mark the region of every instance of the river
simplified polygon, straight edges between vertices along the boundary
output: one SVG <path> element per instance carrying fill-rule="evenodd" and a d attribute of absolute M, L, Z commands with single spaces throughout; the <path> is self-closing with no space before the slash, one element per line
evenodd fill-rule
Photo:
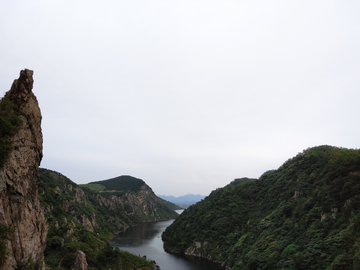
<path fill-rule="evenodd" d="M 155 222 L 147 222 L 141 223 L 137 226 L 130 228 L 124 232 L 119 234 L 111 240 L 111 244 L 113 247 L 117 247 L 121 250 L 125 250 L 134 254 L 147 257 L 147 259 L 153 260 L 160 266 L 161 270 L 224 270 L 220 265 L 207 260 L 194 257 L 174 255 L 165 252 L 163 248 L 163 243 L 161 237 L 162 232 L 171 224 L 173 223 L 174 219 L 171 220 Z"/>

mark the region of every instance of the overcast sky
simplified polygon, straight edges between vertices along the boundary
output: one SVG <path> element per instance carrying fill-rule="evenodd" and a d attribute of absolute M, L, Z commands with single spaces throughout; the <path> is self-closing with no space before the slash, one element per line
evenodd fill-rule
<path fill-rule="evenodd" d="M 267 170 L 276 169 L 287 160 L 306 148 L 324 144 L 355 149 L 360 148 L 360 1 L 313 1 L 267 1 L 127 0 L 55 0 L 51 1 L 5 0 L 0 3 L 0 89 L 2 97 L 23 68 L 34 69 L 34 92 L 38 99 L 43 116 L 44 156 L 41 167 L 58 171 L 79 184 L 125 175 L 141 178 L 158 194 L 181 196 L 190 193 L 205 195 L 239 177 L 258 177 Z"/>

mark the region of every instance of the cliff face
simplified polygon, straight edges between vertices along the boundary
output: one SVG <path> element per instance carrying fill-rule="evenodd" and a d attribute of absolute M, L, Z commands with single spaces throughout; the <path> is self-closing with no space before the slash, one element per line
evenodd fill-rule
<path fill-rule="evenodd" d="M 99 195 L 98 196 L 99 201 L 105 202 L 105 204 L 109 207 L 113 209 L 118 208 L 124 209 L 127 216 L 133 219 L 137 222 L 144 222 L 149 221 L 160 220 L 166 218 L 170 218 L 177 217 L 173 210 L 166 206 L 164 202 L 157 197 L 149 186 L 145 184 L 143 184 L 138 192 L 127 192 L 122 195 L 110 195 L 111 193 L 106 197 L 103 197 L 107 194 L 102 192 L 103 196 Z M 102 196 L 105 200 L 101 198 Z"/>
<path fill-rule="evenodd" d="M 127 183 L 102 192 L 93 191 L 86 185 L 78 185 L 60 173 L 46 169 L 40 168 L 39 194 L 40 202 L 44 209 L 49 229 L 45 254 L 45 264 L 52 269 L 60 266 L 64 269 L 70 269 L 76 262 L 75 252 L 80 250 L 85 254 L 89 267 L 105 269 L 120 269 L 116 264 L 110 265 L 111 261 L 108 254 L 108 249 L 112 250 L 108 242 L 114 233 L 124 230 L 131 226 L 135 226 L 138 222 L 162 220 L 174 218 L 178 215 L 155 195 L 151 188 L 141 180 L 133 178 L 129 178 Z M 107 261 L 102 261 L 102 257 L 93 255 L 106 253 Z M 131 267 L 138 269 L 141 264 L 136 267 L 136 263 Z M 115 184 L 121 183 L 120 178 Z"/>
<path fill-rule="evenodd" d="M 42 157 L 42 149 L 41 112 L 36 98 L 32 92 L 33 84 L 33 70 L 26 70 L 21 71 L 19 79 L 15 80 L 12 86 L 3 99 L 8 100 L 14 104 L 21 120 L 21 125 L 19 131 L 12 136 L 8 138 L 13 148 L 9 157 L 0 172 L 0 223 L 7 225 L 12 231 L 8 237 L 12 240 L 7 241 L 9 255 L 1 269 L 14 269 L 19 264 L 25 265 L 31 263 L 35 263 L 44 269 L 43 256 L 46 242 L 47 228 L 46 221 L 38 199 L 37 187 L 38 183 L 38 170 Z"/>
<path fill-rule="evenodd" d="M 113 190 L 100 193 L 89 189 L 87 185 L 79 186 L 60 173 L 53 171 L 41 168 L 40 172 L 39 193 L 41 204 L 45 210 L 45 215 L 48 220 L 48 227 L 59 226 L 52 222 L 58 218 L 59 214 L 67 217 L 67 223 L 72 219 L 80 224 L 90 231 L 93 232 L 101 230 L 111 234 L 125 229 L 130 226 L 134 226 L 139 222 L 162 220 L 176 217 L 177 213 L 168 206 L 164 201 L 157 197 L 149 186 L 144 182 L 136 191 L 124 190 Z M 62 223 L 59 220 L 58 224 Z"/>

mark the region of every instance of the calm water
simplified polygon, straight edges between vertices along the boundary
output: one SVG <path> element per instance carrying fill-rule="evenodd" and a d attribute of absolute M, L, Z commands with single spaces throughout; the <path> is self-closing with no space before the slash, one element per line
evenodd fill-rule
<path fill-rule="evenodd" d="M 126 231 L 117 235 L 110 244 L 114 247 L 118 247 L 119 249 L 128 251 L 136 255 L 142 256 L 146 255 L 148 259 L 154 260 L 160 266 L 161 270 L 217 270 L 224 269 L 219 265 L 203 259 L 196 258 L 185 256 L 180 256 L 166 253 L 163 248 L 163 243 L 161 239 L 161 233 L 175 220 L 167 220 L 169 221 L 151 222 L 142 223 L 135 227 L 130 228 Z"/>

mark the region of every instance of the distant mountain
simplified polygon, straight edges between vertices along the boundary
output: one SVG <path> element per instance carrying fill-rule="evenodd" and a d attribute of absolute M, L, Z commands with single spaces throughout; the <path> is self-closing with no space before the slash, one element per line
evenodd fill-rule
<path fill-rule="evenodd" d="M 156 195 L 159 197 L 165 200 L 181 206 L 184 207 L 186 207 L 192 205 L 205 198 L 207 196 L 200 195 L 189 194 L 185 195 L 177 197 L 170 195 Z"/>
<path fill-rule="evenodd" d="M 174 210 L 182 210 L 185 208 L 181 206 L 173 203 L 169 201 L 163 199 L 158 196 L 157 196 L 159 199 L 160 200 L 169 207 Z"/>

